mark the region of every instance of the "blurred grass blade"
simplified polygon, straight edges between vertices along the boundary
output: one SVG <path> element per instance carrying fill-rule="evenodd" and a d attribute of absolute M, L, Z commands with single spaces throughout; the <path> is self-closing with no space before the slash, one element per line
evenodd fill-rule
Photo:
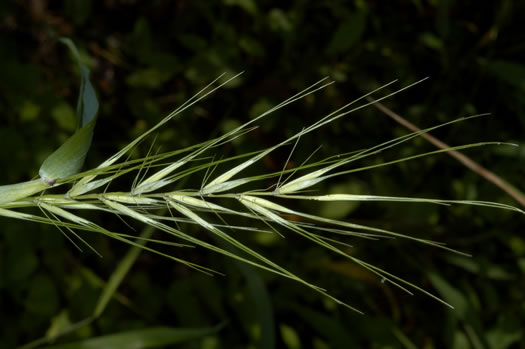
<path fill-rule="evenodd" d="M 255 302 L 256 312 L 261 331 L 261 335 L 258 347 L 261 349 L 270 349 L 275 348 L 276 344 L 275 335 L 275 321 L 273 312 L 273 308 L 269 293 L 264 282 L 264 281 L 255 268 L 238 261 L 234 261 L 246 280 L 248 285 L 249 291 Z"/>
<path fill-rule="evenodd" d="M 45 349 L 113 349 L 118 348 L 135 349 L 164 347 L 193 340 L 216 333 L 220 328 L 220 326 L 208 328 L 180 328 L 158 327 L 149 328 L 134 330 L 92 338 L 70 343 L 54 345 L 45 347 Z"/>
<path fill-rule="evenodd" d="M 269 292 L 263 279 L 257 269 L 240 261 L 228 259 L 233 262 L 245 278 L 250 293 L 255 303 L 255 311 L 260 329 L 261 333 L 259 342 L 257 347 L 261 349 L 272 349 L 276 347 L 275 320 L 273 306 Z M 235 252 L 232 247 L 215 235 L 214 240 L 223 248 L 233 253 Z"/>
<path fill-rule="evenodd" d="M 400 329 L 396 327 L 392 327 L 392 333 L 403 346 L 406 349 L 416 349 L 418 348 L 407 335 L 404 334 Z"/>
<path fill-rule="evenodd" d="M 55 340 L 60 337 L 67 334 L 71 333 L 81 328 L 90 324 L 94 320 L 91 316 L 78 322 L 69 325 L 57 332 L 53 333 L 47 333 L 46 336 L 40 338 L 18 347 L 16 349 L 29 349 L 36 348 Z M 46 347 L 47 348 L 52 348 L 56 346 Z"/>
<path fill-rule="evenodd" d="M 44 161 L 39 171 L 40 176 L 47 184 L 53 184 L 58 179 L 64 178 L 78 173 L 82 167 L 90 147 L 96 121 L 96 117 L 99 105 L 94 88 L 89 79 L 90 71 L 88 67 L 81 62 L 80 56 L 74 44 L 70 39 L 62 38 L 60 41 L 68 47 L 79 65 L 81 77 L 80 91 L 77 106 L 77 131 L 64 143 Z"/>
<path fill-rule="evenodd" d="M 455 314 L 461 319 L 466 319 L 467 315 L 470 310 L 470 306 L 466 296 L 459 290 L 450 284 L 446 281 L 436 272 L 430 272 L 428 275 L 430 281 L 434 287 L 443 298 L 449 303 L 454 306 L 455 310 Z"/>
<path fill-rule="evenodd" d="M 296 301 L 289 306 L 297 317 L 302 319 L 305 323 L 309 324 L 311 329 L 316 335 L 320 335 L 326 339 L 331 345 L 326 348 L 335 348 L 339 349 L 346 348 L 359 348 L 363 347 L 357 343 L 355 338 L 350 334 L 342 321 L 338 319 L 300 305 Z"/>
<path fill-rule="evenodd" d="M 140 246 L 144 246 L 155 230 L 153 226 L 147 225 L 139 237 L 135 241 L 137 245 L 131 247 L 112 274 L 104 288 L 95 308 L 93 315 L 95 317 L 100 316 L 115 293 L 136 260 L 142 251 Z"/>

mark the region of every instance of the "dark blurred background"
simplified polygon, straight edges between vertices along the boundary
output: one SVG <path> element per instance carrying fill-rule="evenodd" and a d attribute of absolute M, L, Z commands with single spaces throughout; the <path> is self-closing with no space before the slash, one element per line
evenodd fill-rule
<path fill-rule="evenodd" d="M 260 121 L 261 128 L 224 148 L 227 156 L 271 146 L 370 90 L 395 79 L 400 79 L 388 92 L 427 76 L 431 79 L 384 102 L 387 106 L 422 128 L 485 111 L 493 115 L 455 124 L 434 134 L 451 146 L 489 140 L 524 144 L 525 133 L 525 1 L 487 1 L 403 0 L 395 1 L 266 1 L 244 0 L 198 1 L 69 0 L 59 1 L 32 0 L 0 2 L 0 183 L 7 184 L 32 179 L 46 156 L 73 133 L 79 78 L 75 64 L 59 37 L 71 37 L 90 67 L 101 105 L 96 132 L 86 166 L 92 168 L 153 125 L 220 74 L 245 71 L 243 75 L 190 110 L 159 132 L 156 142 L 165 151 L 197 143 L 225 132 L 328 75 L 338 83 Z M 274 317 L 275 348 L 525 348 L 522 330 L 525 324 L 525 226 L 523 216 L 506 211 L 473 207 L 406 204 L 317 205 L 309 202 L 296 207 L 315 213 L 438 240 L 474 256 L 466 258 L 411 242 L 352 240 L 352 254 L 435 292 L 457 307 L 455 312 L 421 294 L 410 296 L 381 282 L 376 277 L 314 245 L 290 236 L 283 241 L 253 235 L 253 245 L 277 262 L 367 313 L 360 316 L 293 282 L 257 271 L 272 299 L 268 314 Z M 187 257 L 226 273 L 226 277 L 209 277 L 186 269 L 167 259 L 143 253 L 119 290 L 119 296 L 98 321 L 66 338 L 74 340 L 151 326 L 206 327 L 229 321 L 218 334 L 176 346 L 183 348 L 257 348 L 271 345 L 255 311 L 257 300 L 236 263 L 203 250 L 193 250 Z M 105 257 L 77 251 L 55 228 L 1 219 L 0 248 L 0 348 L 20 345 L 52 331 L 63 321 L 78 321 L 92 312 L 101 288 L 128 247 L 101 237 L 86 237 Z M 447 155 L 440 155 L 334 179 L 320 187 L 321 191 L 495 201 L 519 206 L 504 192 Z M 368 147 L 406 133 L 405 129 L 371 106 L 301 139 L 293 158 L 298 164 L 321 144 L 317 159 Z M 525 187 L 525 147 L 480 147 L 465 153 L 523 191 Z M 423 139 L 416 139 L 356 165 L 364 166 L 435 149 Z M 255 170 L 259 173 L 278 171 L 286 160 L 288 148 L 267 157 Z M 202 176 L 184 184 L 198 188 Z M 122 229 L 122 222 L 116 221 L 113 229 Z"/>

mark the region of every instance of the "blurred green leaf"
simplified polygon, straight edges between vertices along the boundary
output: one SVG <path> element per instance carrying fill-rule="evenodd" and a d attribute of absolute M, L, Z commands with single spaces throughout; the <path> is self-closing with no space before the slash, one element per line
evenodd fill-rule
<path fill-rule="evenodd" d="M 295 330 L 291 327 L 287 325 L 283 324 L 279 325 L 280 330 L 282 339 L 288 349 L 298 349 L 302 348 L 301 342 L 299 336 Z"/>
<path fill-rule="evenodd" d="M 223 0 L 225 5 L 227 5 L 231 6 L 236 5 L 242 8 L 248 13 L 254 16 L 257 12 L 257 6 L 255 1 L 253 0 Z"/>
<path fill-rule="evenodd" d="M 518 259 L 517 263 L 520 269 L 522 274 L 525 274 L 525 258 L 521 258 L 519 259 Z"/>
<path fill-rule="evenodd" d="M 359 347 L 343 325 L 338 319 L 326 315 L 322 313 L 304 307 L 294 306 L 295 311 L 310 325 L 312 331 L 324 337 L 331 345 L 335 349 L 339 348 L 343 349 L 350 348 L 355 348 Z"/>
<path fill-rule="evenodd" d="M 32 279 L 27 297 L 24 304 L 28 311 L 42 316 L 50 317 L 55 314 L 58 308 L 59 301 L 56 286 L 47 274 L 39 274 L 34 278 Z"/>
<path fill-rule="evenodd" d="M 498 329 L 487 333 L 487 340 L 489 341 L 491 349 L 505 349 L 518 342 L 523 338 L 523 330 L 515 330 L 511 332 L 508 332 L 503 329 Z"/>
<path fill-rule="evenodd" d="M 77 0 L 65 0 L 64 5 L 66 14 L 71 18 L 76 25 L 81 25 L 85 23 L 91 14 L 92 2 L 91 0 L 75 1 Z"/>
<path fill-rule="evenodd" d="M 233 89 L 237 87 L 242 86 L 244 79 L 242 75 L 241 76 L 236 78 L 225 85 L 224 84 L 223 89 Z M 239 74 L 239 72 L 232 71 L 228 69 L 226 69 L 222 72 L 226 73 L 218 80 L 218 83 L 222 83 L 226 81 Z"/>
<path fill-rule="evenodd" d="M 450 304 L 455 308 L 455 312 L 460 319 L 466 319 L 469 308 L 468 300 L 463 294 L 462 292 L 455 288 L 451 285 L 435 272 L 431 272 L 428 276 L 431 282 L 441 296 L 446 302 Z"/>
<path fill-rule="evenodd" d="M 41 78 L 41 72 L 34 64 L 26 64 L 16 61 L 4 58 L 4 60 L 0 66 L 0 72 L 2 75 L 2 85 L 0 85 L 0 90 L 2 93 L 6 93 L 6 98 L 15 103 L 20 100 L 21 102 L 28 97 L 27 93 L 31 93 L 30 91 L 36 86 Z"/>
<path fill-rule="evenodd" d="M 270 349 L 275 348 L 275 325 L 273 311 L 273 306 L 269 295 L 263 280 L 256 269 L 243 263 L 235 261 L 235 263 L 240 270 L 246 280 L 252 297 L 255 302 L 255 306 L 257 314 L 258 321 L 261 331 L 258 347 L 262 349 Z"/>
<path fill-rule="evenodd" d="M 254 118 L 260 115 L 274 106 L 267 98 L 261 97 L 257 102 L 252 105 L 250 110 L 249 113 L 250 118 Z"/>
<path fill-rule="evenodd" d="M 77 122 L 74 109 L 68 104 L 64 102 L 61 102 L 52 109 L 51 114 L 54 119 L 60 128 L 67 131 L 74 131 L 76 127 Z"/>
<path fill-rule="evenodd" d="M 51 320 L 51 324 L 46 332 L 46 337 L 49 338 L 55 338 L 66 329 L 72 325 L 70 320 L 69 318 L 69 314 L 67 310 L 62 310 L 58 315 L 54 316 Z"/>
<path fill-rule="evenodd" d="M 135 20 L 133 31 L 128 37 L 126 41 L 126 47 L 130 55 L 134 56 L 138 59 L 140 63 L 145 64 L 149 64 L 149 59 L 151 55 L 152 49 L 152 35 L 149 23 L 147 19 L 143 17 L 140 17 Z"/>
<path fill-rule="evenodd" d="M 192 282 L 191 278 L 186 277 L 182 279 L 174 280 L 169 287 L 166 297 L 166 305 L 171 309 L 179 323 L 185 326 L 200 326 L 207 323 L 205 307 L 207 305 L 202 303 L 199 295 L 194 288 L 196 287 Z"/>
<path fill-rule="evenodd" d="M 153 233 L 155 229 L 153 226 L 146 226 L 135 243 L 136 245 L 130 247 L 127 253 L 120 261 L 117 267 L 113 272 L 104 288 L 95 308 L 93 316 L 97 317 L 101 315 L 114 295 L 131 268 L 142 251 L 141 246 L 144 246 Z"/>
<path fill-rule="evenodd" d="M 53 345 L 45 347 L 45 349 L 109 349 L 122 348 L 131 349 L 154 348 L 172 345 L 198 339 L 214 333 L 218 331 L 218 327 L 212 328 L 184 328 L 154 327 L 153 328 L 139 329 L 107 335 L 70 343 Z"/>
<path fill-rule="evenodd" d="M 472 347 L 470 343 L 466 334 L 459 330 L 454 333 L 453 343 L 452 344 L 452 349 L 471 349 Z"/>
<path fill-rule="evenodd" d="M 399 329 L 393 326 L 392 331 L 393 335 L 395 336 L 404 347 L 406 349 L 417 349 L 417 346 L 412 342 L 410 338 L 409 338 Z"/>
<path fill-rule="evenodd" d="M 515 276 L 501 268 L 501 266 L 491 264 L 489 265 L 483 265 L 477 261 L 472 258 L 465 257 L 456 255 L 450 255 L 446 257 L 449 262 L 468 271 L 476 274 L 480 274 L 486 276 L 491 279 L 498 280 L 510 280 L 515 278 Z"/>
<path fill-rule="evenodd" d="M 256 316 L 260 327 L 260 334 L 258 344 L 258 348 L 265 349 L 270 349 L 275 348 L 276 343 L 275 324 L 273 309 L 273 305 L 265 284 L 259 273 L 255 268 L 244 263 L 234 260 L 228 260 L 228 262 L 233 264 L 239 269 L 246 281 L 248 286 L 249 292 L 255 305 Z M 223 248 L 233 253 L 239 253 L 239 250 L 216 237 L 215 236 L 215 241 Z"/>
<path fill-rule="evenodd" d="M 332 55 L 342 53 L 350 49 L 353 45 L 359 41 L 364 32 L 366 23 L 366 14 L 363 12 L 357 12 L 352 14 L 351 14 L 340 23 L 338 28 L 332 37 L 327 47 L 326 52 L 327 54 Z"/>
<path fill-rule="evenodd" d="M 24 250 L 16 249 L 10 249 L 7 251 L 6 262 L 6 266 L 9 266 L 5 274 L 6 282 L 10 282 L 14 283 L 25 280 L 38 268 L 38 259 L 36 255 L 35 256 L 35 251 L 27 248 L 22 249 Z"/>
<path fill-rule="evenodd" d="M 487 332 L 486 337 L 491 349 L 507 349 L 521 340 L 523 340 L 523 329 L 518 318 L 513 315 L 501 314 L 499 320 L 494 327 L 494 328 Z"/>
<path fill-rule="evenodd" d="M 262 45 L 256 40 L 252 38 L 245 36 L 246 37 L 242 37 L 239 41 L 239 47 L 245 52 L 251 55 L 258 57 L 264 56 L 265 52 L 265 49 L 263 45 Z"/>
<path fill-rule="evenodd" d="M 138 70 L 132 73 L 127 77 L 126 81 L 130 86 L 137 87 L 142 87 L 149 88 L 153 89 L 158 88 L 165 82 L 171 78 L 172 74 L 164 72 L 152 67 L 153 68 L 142 69 L 144 70 Z"/>
<path fill-rule="evenodd" d="M 269 26 L 273 31 L 278 31 L 287 32 L 292 30 L 293 26 L 289 19 L 287 15 L 283 10 L 277 8 L 271 9 L 268 14 L 268 18 Z"/>
<path fill-rule="evenodd" d="M 429 32 L 428 32 L 421 34 L 419 38 L 424 45 L 428 47 L 437 51 L 441 51 L 443 47 L 443 43 L 441 39 L 437 37 L 433 34 Z"/>
<path fill-rule="evenodd" d="M 495 60 L 491 61 L 483 60 L 479 60 L 485 68 L 489 74 L 499 79 L 524 91 L 525 91 L 525 65 L 509 61 L 503 60 Z"/>
<path fill-rule="evenodd" d="M 450 12 L 451 2 L 450 0 L 441 0 L 437 2 L 437 7 L 436 26 L 440 36 L 444 39 L 449 33 Z"/>
<path fill-rule="evenodd" d="M 21 106 L 19 111 L 20 115 L 20 118 L 24 121 L 34 121 L 37 117 L 39 114 L 41 109 L 39 105 L 35 104 L 34 102 L 30 100 L 26 100 Z"/>
<path fill-rule="evenodd" d="M 185 47 L 193 51 L 198 52 L 204 50 L 208 44 L 206 40 L 200 36 L 190 33 L 181 33 L 181 34 L 177 36 L 178 41 Z"/>

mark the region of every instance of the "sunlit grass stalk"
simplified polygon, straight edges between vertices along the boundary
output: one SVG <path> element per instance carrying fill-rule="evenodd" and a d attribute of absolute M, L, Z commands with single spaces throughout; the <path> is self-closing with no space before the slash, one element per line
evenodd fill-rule
<path fill-rule="evenodd" d="M 305 127 L 292 136 L 271 147 L 254 152 L 215 160 L 215 149 L 253 130 L 255 123 L 270 114 L 331 84 L 324 79 L 314 84 L 246 123 L 221 136 L 184 149 L 158 154 L 149 153 L 142 159 L 129 159 L 133 149 L 148 136 L 235 77 L 216 85 L 222 75 L 199 92 L 149 130 L 95 168 L 69 177 L 55 179 L 42 178 L 29 182 L 0 187 L 0 216 L 56 226 L 78 249 L 88 245 L 78 232 L 98 233 L 133 246 L 165 257 L 207 274 L 219 273 L 211 269 L 168 254 L 147 245 L 163 244 L 181 248 L 202 247 L 298 282 L 356 311 L 355 307 L 331 296 L 329 292 L 304 280 L 301 276 L 274 262 L 253 248 L 243 244 L 235 235 L 239 233 L 262 232 L 279 235 L 284 238 L 289 234 L 295 234 L 355 263 L 381 279 L 411 294 L 410 289 L 419 291 L 449 306 L 434 294 L 352 255 L 348 244 L 339 238 L 356 237 L 371 239 L 392 238 L 405 239 L 462 254 L 442 243 L 348 221 L 325 218 L 293 209 L 293 201 L 300 200 L 315 202 L 376 201 L 447 205 L 458 204 L 482 206 L 513 211 L 525 215 L 523 210 L 509 205 L 483 201 L 398 197 L 344 193 L 312 195 L 312 187 L 334 177 L 394 164 L 444 152 L 483 146 L 504 144 L 499 142 L 486 142 L 463 145 L 415 155 L 363 167 L 348 167 L 355 162 L 377 154 L 431 131 L 470 118 L 463 118 L 408 134 L 366 149 L 334 156 L 313 162 L 306 162 L 295 168 L 247 177 L 233 178 L 278 148 L 291 145 L 297 147 L 302 137 L 335 120 L 402 91 L 416 84 L 412 84 L 358 106 L 353 106 L 370 95 L 378 93 L 393 82 L 379 88 L 322 117 L 319 121 Z M 166 233 L 166 239 L 152 239 L 150 233 L 139 237 L 112 231 L 81 216 L 82 211 L 92 210 L 134 220 Z M 199 173 L 211 178 L 218 165 L 229 165 L 228 170 L 203 183 L 200 188 L 174 189 L 180 180 Z M 211 243 L 206 239 L 186 233 L 179 224 L 190 224 L 210 234 L 231 248 L 224 248 Z M 132 173 L 136 175 L 132 187 L 126 192 L 111 192 L 111 185 L 121 177 Z M 45 189 L 72 184 L 63 194 L 48 194 Z M 37 207 L 43 212 L 41 216 L 19 211 L 31 207 Z M 276 181 L 271 187 L 261 188 L 257 184 L 272 178 Z M 228 222 L 234 218 L 252 221 L 244 225 L 234 225 Z M 169 241 L 168 237 L 176 238 L 177 242 Z M 239 211 L 239 202 L 245 209 Z"/>

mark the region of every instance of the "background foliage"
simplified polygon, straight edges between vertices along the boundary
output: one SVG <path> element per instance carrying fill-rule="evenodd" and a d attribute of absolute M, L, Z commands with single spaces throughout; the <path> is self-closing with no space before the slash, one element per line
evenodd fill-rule
<path fill-rule="evenodd" d="M 71 37 L 90 66 L 101 104 L 97 127 L 86 166 L 95 166 L 152 125 L 220 73 L 246 71 L 243 76 L 160 131 L 157 141 L 165 151 L 199 142 L 232 128 L 324 76 L 329 75 L 339 83 L 263 121 L 260 129 L 235 142 L 227 151 L 234 154 L 267 147 L 372 88 L 397 78 L 406 84 L 428 75 L 432 79 L 386 102 L 388 106 L 422 128 L 478 112 L 492 112 L 493 116 L 453 125 L 435 134 L 450 145 L 495 140 L 523 143 L 525 126 L 525 45 L 522 34 L 525 5 L 522 1 L 488 1 L 482 7 L 471 1 L 293 1 L 289 2 L 242 0 L 202 1 L 32 1 L 5 1 L 0 4 L 0 184 L 16 183 L 34 177 L 45 157 L 71 134 L 75 127 L 75 106 L 80 75 L 58 37 Z M 353 253 L 438 293 L 457 308 L 454 312 L 426 297 L 405 295 L 352 265 L 294 237 L 283 240 L 253 236 L 263 253 L 367 312 L 364 317 L 332 304 L 300 285 L 262 273 L 250 280 L 253 270 L 242 271 L 236 263 L 198 249 L 185 257 L 226 272 L 227 276 L 210 278 L 151 254 L 142 254 L 100 320 L 69 337 L 75 339 L 155 326 L 210 327 L 227 320 L 222 331 L 179 346 L 187 348 L 222 348 L 271 347 L 274 343 L 254 310 L 261 300 L 253 289 L 267 289 L 272 304 L 265 304 L 266 315 L 275 320 L 275 348 L 516 348 L 525 345 L 521 331 L 525 322 L 525 243 L 523 218 L 510 212 L 472 207 L 373 203 L 358 205 L 310 205 L 302 208 L 336 218 L 345 218 L 443 242 L 474 255 L 468 259 L 412 243 L 355 241 Z M 125 253 L 126 246 L 98 237 L 87 237 L 104 258 L 74 249 L 55 228 L 2 219 L 0 238 L 0 348 L 23 344 L 59 327 L 61 321 L 77 321 L 91 313 L 103 284 Z M 322 190 L 392 195 L 489 200 L 518 205 L 501 191 L 445 154 L 384 169 L 357 173 L 326 185 Z M 373 107 L 330 125 L 300 143 L 296 158 L 303 159 L 322 143 L 321 155 L 327 156 L 370 146 L 407 132 Z M 525 147 L 517 148 L 483 147 L 467 154 L 525 191 Z M 372 163 L 431 150 L 432 146 L 419 138 L 368 162 Z M 257 171 L 279 171 L 288 154 L 277 152 L 263 161 Z M 114 229 L 127 229 L 117 220 L 107 223 Z M 196 178 L 186 185 L 198 186 L 202 178 Z"/>

